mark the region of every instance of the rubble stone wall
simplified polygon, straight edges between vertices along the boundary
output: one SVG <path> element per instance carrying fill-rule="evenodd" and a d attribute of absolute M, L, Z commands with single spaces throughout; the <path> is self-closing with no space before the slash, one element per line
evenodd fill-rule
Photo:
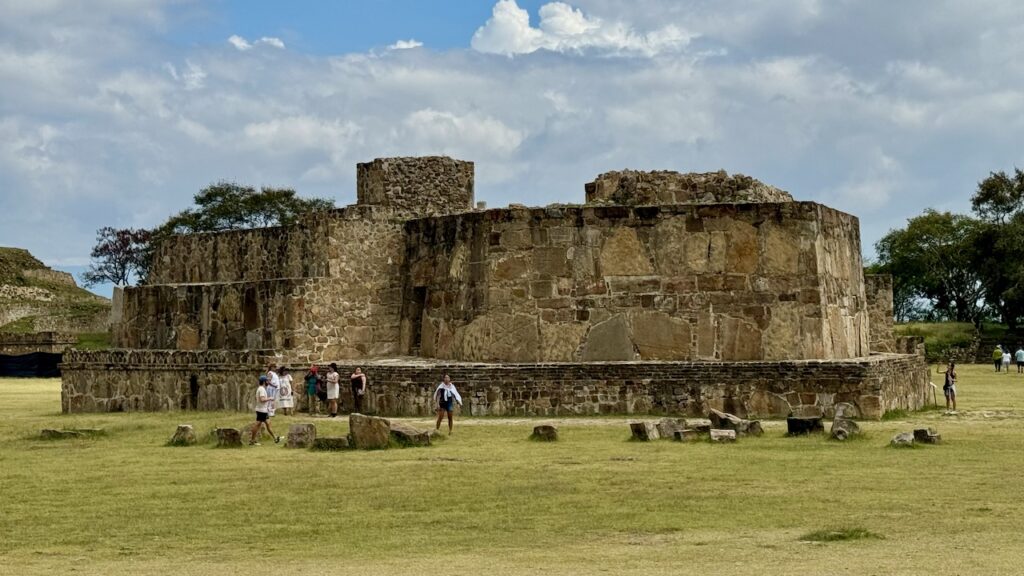
<path fill-rule="evenodd" d="M 726 203 L 781 202 L 794 201 L 789 193 L 742 174 L 730 175 L 724 171 L 705 173 L 691 173 L 683 174 L 673 171 L 646 171 L 625 170 L 603 173 L 592 182 L 585 184 L 586 203 L 607 203 L 627 205 L 649 205 L 687 203 Z"/>
<path fill-rule="evenodd" d="M 891 275 L 864 275 L 865 291 L 869 318 L 870 334 L 870 351 L 875 352 L 897 352 L 897 346 L 894 328 L 893 280 Z"/>
<path fill-rule="evenodd" d="M 404 157 L 400 158 L 379 158 L 370 162 L 357 164 L 357 204 L 381 206 L 412 217 L 463 212 L 473 209 L 474 191 L 474 163 L 445 157 Z"/>
<path fill-rule="evenodd" d="M 500 210 L 410 221 L 406 226 L 408 268 L 403 296 L 402 353 L 465 361 L 547 362 L 558 361 L 840 359 L 867 355 L 867 323 L 861 269 L 857 218 L 811 202 L 769 204 L 563 207 Z"/>
<path fill-rule="evenodd" d="M 33 333 L 0 333 L 0 354 L 9 355 L 23 355 L 37 352 L 54 353 L 60 353 L 76 344 L 78 339 L 74 333 L 52 332 L 35 332 Z"/>

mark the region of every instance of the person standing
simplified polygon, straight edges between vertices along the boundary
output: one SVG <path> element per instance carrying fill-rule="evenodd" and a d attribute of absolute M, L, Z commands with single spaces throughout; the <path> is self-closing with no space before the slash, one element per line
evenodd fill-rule
<path fill-rule="evenodd" d="M 1018 373 L 1024 373 L 1024 346 L 1019 345 L 1018 349 L 1015 354 L 1015 357 L 1017 368 Z"/>
<path fill-rule="evenodd" d="M 994 362 L 995 371 L 999 373 L 1002 362 L 1002 350 L 1001 345 L 997 345 L 992 354 L 992 358 Z"/>
<path fill-rule="evenodd" d="M 434 393 L 434 399 L 437 404 L 437 416 L 436 429 L 439 430 L 443 417 L 447 414 L 449 433 L 451 436 L 453 427 L 453 407 L 455 402 L 462 406 L 462 399 L 451 379 L 448 374 L 444 374 L 443 381 L 439 384 Z"/>
<path fill-rule="evenodd" d="M 257 435 L 261 433 L 261 429 L 265 427 L 267 431 L 274 439 L 275 443 L 280 443 L 280 436 L 275 436 L 271 428 L 270 421 L 270 410 L 273 400 L 268 394 L 266 387 L 268 380 L 266 376 L 262 375 L 259 380 L 259 385 L 256 391 L 256 423 L 252 426 L 249 445 L 260 445 L 257 441 Z"/>
<path fill-rule="evenodd" d="M 279 390 L 279 403 L 283 413 L 287 416 L 291 416 L 294 406 L 294 401 L 293 378 L 288 368 L 283 366 L 280 368 L 280 378 L 281 384 Z"/>
<path fill-rule="evenodd" d="M 319 414 L 318 391 L 319 378 L 318 373 L 318 366 L 312 365 L 305 376 L 306 391 L 308 407 L 308 411 L 310 415 Z"/>
<path fill-rule="evenodd" d="M 354 404 L 353 411 L 357 413 L 362 413 L 363 405 L 363 401 L 365 397 L 367 381 L 366 375 L 362 373 L 361 367 L 356 367 L 350 378 L 352 395 Z"/>
<path fill-rule="evenodd" d="M 1008 348 L 1004 352 L 1001 359 L 1002 369 L 1009 375 L 1009 368 L 1011 361 L 1011 355 Z"/>
<path fill-rule="evenodd" d="M 269 406 L 269 417 L 274 417 L 276 412 L 276 406 L 280 384 L 280 378 L 276 371 L 276 366 L 272 363 L 268 368 L 267 374 L 266 391 L 271 400 Z"/>
<path fill-rule="evenodd" d="M 340 376 L 337 371 L 337 367 L 336 363 L 331 363 L 329 371 L 326 378 L 327 384 L 327 396 L 329 417 L 333 418 L 337 416 L 338 410 L 338 399 L 340 395 Z"/>
<path fill-rule="evenodd" d="M 957 377 L 954 362 L 950 362 L 945 373 L 945 380 L 943 388 L 944 394 L 946 401 L 946 409 L 956 411 L 956 388 L 955 388 Z"/>

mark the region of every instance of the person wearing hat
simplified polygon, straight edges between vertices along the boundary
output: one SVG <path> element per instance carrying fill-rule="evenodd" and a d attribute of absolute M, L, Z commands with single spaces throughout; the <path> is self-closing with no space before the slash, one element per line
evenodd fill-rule
<path fill-rule="evenodd" d="M 270 425 L 270 407 L 273 402 L 273 398 L 268 394 L 266 386 L 268 380 L 265 375 L 261 375 L 259 379 L 259 385 L 256 392 L 256 421 L 251 430 L 250 445 L 260 445 L 257 441 L 257 436 L 264 426 L 276 443 L 280 443 L 280 436 L 274 435 Z"/>
<path fill-rule="evenodd" d="M 318 394 L 318 381 L 319 383 L 318 368 L 316 365 L 312 365 L 304 378 L 306 386 L 306 393 L 308 404 L 308 410 L 309 414 L 319 414 Z"/>
<path fill-rule="evenodd" d="M 327 393 L 329 417 L 333 418 L 337 416 L 338 410 L 338 399 L 340 396 L 340 376 L 338 372 L 336 363 L 331 363 L 329 371 L 326 378 L 327 384 Z"/>

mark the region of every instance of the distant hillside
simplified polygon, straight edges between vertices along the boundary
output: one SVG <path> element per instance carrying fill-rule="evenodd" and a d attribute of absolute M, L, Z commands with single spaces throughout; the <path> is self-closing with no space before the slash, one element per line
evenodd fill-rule
<path fill-rule="evenodd" d="M 85 334 L 106 333 L 109 319 L 110 301 L 77 286 L 74 279 L 70 274 L 50 269 L 24 249 L 0 247 L 0 332 L 30 332 L 53 331 Z"/>

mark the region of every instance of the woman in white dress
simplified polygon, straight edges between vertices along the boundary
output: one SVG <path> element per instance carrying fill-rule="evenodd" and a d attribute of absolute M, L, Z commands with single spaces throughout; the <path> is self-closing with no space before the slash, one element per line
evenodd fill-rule
<path fill-rule="evenodd" d="M 285 416 L 291 416 L 294 407 L 293 382 L 293 378 L 288 368 L 282 367 L 280 371 L 280 385 L 278 397 L 280 407 Z"/>

